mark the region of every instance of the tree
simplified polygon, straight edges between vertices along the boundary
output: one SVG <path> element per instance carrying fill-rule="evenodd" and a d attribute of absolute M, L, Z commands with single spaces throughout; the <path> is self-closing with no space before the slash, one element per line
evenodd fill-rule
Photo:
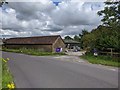
<path fill-rule="evenodd" d="M 5 1 L 7 0 L 0 0 L 0 6 L 1 8 L 3 4 L 7 4 L 9 3 Z"/>
<path fill-rule="evenodd" d="M 101 20 L 103 23 L 103 25 L 112 27 L 112 28 L 116 27 L 120 27 L 120 2 L 105 2 L 106 6 L 107 5 L 104 9 L 104 10 L 99 11 L 98 14 L 98 15 L 103 16 L 103 19 Z"/>
<path fill-rule="evenodd" d="M 63 39 L 68 40 L 74 40 L 69 36 L 67 36 Z"/>
<path fill-rule="evenodd" d="M 83 30 L 81 34 L 79 35 L 81 38 L 81 40 L 83 48 L 87 48 L 89 47 L 91 51 L 94 48 L 102 49 L 103 48 L 113 48 L 117 50 L 120 50 L 120 38 L 119 40 L 120 36 L 120 2 L 105 2 L 106 6 L 107 5 L 104 9 L 104 10 L 98 12 L 99 15 L 104 17 L 103 18 L 101 21 L 103 22 L 103 25 L 99 25 L 96 29 L 94 29 L 90 32 L 85 31 L 87 30 Z"/>
<path fill-rule="evenodd" d="M 79 36 L 77 35 L 75 35 L 74 38 L 74 40 L 80 42 L 81 40 Z"/>
<path fill-rule="evenodd" d="M 98 15 L 103 16 L 103 19 L 101 21 L 103 22 L 103 26 L 107 27 L 104 29 L 107 29 L 107 32 L 104 32 L 101 36 L 101 37 L 100 41 L 101 45 L 108 47 L 112 47 L 120 50 L 120 38 L 119 40 L 120 36 L 120 2 L 105 2 L 106 6 L 107 5 L 104 9 L 104 10 L 99 11 L 98 14 Z"/>
<path fill-rule="evenodd" d="M 84 48 L 90 47 L 90 49 L 96 48 L 100 49 L 105 48 L 113 48 L 117 50 L 120 50 L 120 40 L 118 38 L 120 35 L 118 32 L 118 31 L 115 30 L 110 28 L 111 27 L 108 27 L 100 25 L 101 26 L 99 26 L 95 29 L 93 29 L 90 33 L 85 35 L 82 37 L 83 45 Z"/>
<path fill-rule="evenodd" d="M 84 28 L 81 33 L 82 34 L 79 34 L 81 44 L 81 48 L 82 48 L 86 47 L 84 43 L 85 41 L 85 39 L 83 39 L 84 36 L 90 33 L 86 30 Z"/>
<path fill-rule="evenodd" d="M 79 37 L 81 37 L 81 38 L 85 35 L 89 33 L 86 29 L 83 29 L 81 33 L 80 35 L 79 33 Z"/>

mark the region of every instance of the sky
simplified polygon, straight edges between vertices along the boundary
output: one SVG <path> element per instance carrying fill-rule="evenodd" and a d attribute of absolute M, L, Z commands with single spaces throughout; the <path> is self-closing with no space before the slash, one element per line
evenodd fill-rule
<path fill-rule="evenodd" d="M 32 0 L 31 1 L 33 2 L 9 2 L 8 5 L 4 5 L 1 9 L 0 7 L 0 17 L 2 17 L 0 20 L 0 27 L 1 25 L 0 33 L 0 37 L 22 37 L 37 36 L 56 35 L 60 35 L 63 37 L 67 36 L 65 35 L 75 36 L 73 35 L 78 35 L 84 29 L 90 31 L 95 28 L 99 25 L 101 24 L 101 17 L 97 15 L 97 12 L 105 8 L 103 7 L 105 6 L 103 2 L 86 2 L 83 0 L 79 1 L 81 0 L 73 1 L 75 0 L 40 0 L 36 2 Z M 58 4 L 54 3 L 56 2 L 61 2 Z"/>

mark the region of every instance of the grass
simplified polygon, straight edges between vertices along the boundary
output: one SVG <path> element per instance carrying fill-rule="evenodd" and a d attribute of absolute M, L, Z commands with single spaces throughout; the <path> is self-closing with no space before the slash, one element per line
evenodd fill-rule
<path fill-rule="evenodd" d="M 0 59 L 0 90 L 2 87 L 2 61 Z"/>
<path fill-rule="evenodd" d="M 91 54 L 86 54 L 88 55 L 84 55 L 80 57 L 82 58 L 93 64 L 99 64 L 109 66 L 120 67 L 120 58 L 107 56 L 101 56 L 103 55 L 99 56 L 95 56 Z"/>
<path fill-rule="evenodd" d="M 65 53 L 60 53 L 46 52 L 35 49 L 28 49 L 24 48 L 18 49 L 8 49 L 4 48 L 3 50 L 2 48 L 2 51 L 13 52 L 17 53 L 21 53 L 30 55 L 41 56 L 47 56 L 60 55 L 65 55 Z"/>
<path fill-rule="evenodd" d="M 2 88 L 8 88 L 8 85 L 14 82 L 13 79 L 13 78 L 7 65 L 7 58 L 6 60 L 2 58 L 0 60 L 2 60 Z"/>

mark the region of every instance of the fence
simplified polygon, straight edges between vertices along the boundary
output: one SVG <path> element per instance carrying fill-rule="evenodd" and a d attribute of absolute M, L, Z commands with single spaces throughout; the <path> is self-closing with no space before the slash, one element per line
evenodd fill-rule
<path fill-rule="evenodd" d="M 113 48 L 105 48 L 107 49 L 102 49 L 99 53 L 99 54 L 104 55 L 108 55 L 114 57 L 112 56 L 119 57 L 120 57 L 120 51 L 116 50 Z"/>

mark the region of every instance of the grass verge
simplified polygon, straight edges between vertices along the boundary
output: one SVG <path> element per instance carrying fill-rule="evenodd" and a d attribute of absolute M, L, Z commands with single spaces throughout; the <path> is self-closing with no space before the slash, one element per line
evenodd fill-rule
<path fill-rule="evenodd" d="M 11 86 L 11 83 L 12 85 L 14 81 L 9 69 L 7 65 L 7 58 L 6 60 L 2 58 L 1 57 L 2 63 L 2 88 L 9 88 L 10 89 L 15 87 L 8 87 Z"/>
<path fill-rule="evenodd" d="M 0 59 L 0 90 L 2 89 L 2 61 Z M 1 59 L 1 55 L 0 57 Z M 0 52 L 0 54 L 1 54 L 1 53 Z"/>
<path fill-rule="evenodd" d="M 65 55 L 65 53 L 60 53 L 46 52 L 35 49 L 30 49 L 22 48 L 20 49 L 2 49 L 2 51 L 13 52 L 17 53 L 21 53 L 30 55 L 41 56 L 46 56 L 59 55 Z"/>
<path fill-rule="evenodd" d="M 120 67 L 120 58 L 107 56 L 95 56 L 90 54 L 86 54 L 88 55 L 84 55 L 80 57 L 82 58 L 93 64 L 99 64 L 109 66 Z"/>

